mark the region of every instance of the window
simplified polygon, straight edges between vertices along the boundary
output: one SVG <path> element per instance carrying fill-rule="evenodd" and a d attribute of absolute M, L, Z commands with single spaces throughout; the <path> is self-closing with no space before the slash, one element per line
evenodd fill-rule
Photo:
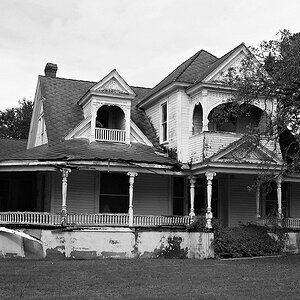
<path fill-rule="evenodd" d="M 184 215 L 184 199 L 185 199 L 184 195 L 184 191 L 185 179 L 182 177 L 174 177 L 173 180 L 173 215 Z"/>
<path fill-rule="evenodd" d="M 100 192 L 100 213 L 127 213 L 129 206 L 129 179 L 126 174 L 116 173 L 101 173 Z"/>
<path fill-rule="evenodd" d="M 167 141 L 167 130 L 168 132 L 167 123 L 167 117 L 168 119 L 167 112 L 167 102 L 165 102 L 161 107 L 161 141 L 162 143 Z"/>

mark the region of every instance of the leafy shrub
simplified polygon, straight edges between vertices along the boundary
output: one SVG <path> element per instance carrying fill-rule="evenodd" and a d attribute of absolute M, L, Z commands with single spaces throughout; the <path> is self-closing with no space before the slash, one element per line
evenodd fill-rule
<path fill-rule="evenodd" d="M 187 226 L 187 231 L 192 232 L 205 232 L 212 231 L 216 233 L 219 229 L 220 225 L 218 220 L 214 218 L 212 220 L 212 229 L 210 229 L 206 228 L 206 218 L 205 214 L 201 214 L 203 215 L 196 216 L 194 220 L 191 224 Z"/>
<path fill-rule="evenodd" d="M 285 234 L 283 229 L 279 227 L 275 228 L 275 227 L 260 226 L 253 224 L 242 224 L 238 227 L 221 228 L 215 233 L 215 237 L 213 242 L 213 246 L 216 256 L 224 258 L 235 257 L 248 257 L 281 254 L 283 250 Z M 270 235 L 269 233 L 273 233 L 275 235 Z"/>

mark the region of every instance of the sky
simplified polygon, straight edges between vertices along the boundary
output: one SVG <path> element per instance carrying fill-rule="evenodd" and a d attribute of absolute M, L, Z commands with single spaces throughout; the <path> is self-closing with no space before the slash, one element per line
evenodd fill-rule
<path fill-rule="evenodd" d="M 34 100 L 38 76 L 44 74 L 44 68 L 47 62 L 56 63 L 58 67 L 57 77 L 94 81 L 97 82 L 115 68 L 130 86 L 153 87 L 180 64 L 202 48 L 219 57 L 243 42 L 249 46 L 256 46 L 264 40 L 275 39 L 279 30 L 287 29 L 294 33 L 299 32 L 300 24 L 300 0 L 141 0 L 0 0 L 0 110 L 17 106 L 19 100 L 24 98 Z"/>

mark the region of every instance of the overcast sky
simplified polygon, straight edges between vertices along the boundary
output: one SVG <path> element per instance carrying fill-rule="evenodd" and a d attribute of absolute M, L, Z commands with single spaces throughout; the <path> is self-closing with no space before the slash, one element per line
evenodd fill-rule
<path fill-rule="evenodd" d="M 58 64 L 58 77 L 97 81 L 115 68 L 129 85 L 151 87 L 155 85 L 177 66 L 202 48 L 219 57 L 241 43 L 256 46 L 263 40 L 276 39 L 276 33 L 281 29 L 288 29 L 294 33 L 300 31 L 300 0 L 294 0 L 142 0 L 0 0 L 0 110 L 18 105 L 18 100 L 24 97 L 33 100 L 38 75 L 44 73 L 45 63 L 50 62 Z"/>

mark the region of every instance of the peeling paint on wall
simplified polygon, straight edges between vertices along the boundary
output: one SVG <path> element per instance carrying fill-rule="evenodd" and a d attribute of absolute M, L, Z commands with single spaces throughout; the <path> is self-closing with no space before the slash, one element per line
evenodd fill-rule
<path fill-rule="evenodd" d="M 58 230 L 26 229 L 27 233 L 42 240 L 42 244 L 31 241 L 4 233 L 0 233 L 0 257 L 4 258 L 9 257 L 21 257 L 31 259 L 39 259 L 43 258 L 50 259 L 94 259 L 117 258 L 196 258 L 200 259 L 213 257 L 213 252 L 211 248 L 211 242 L 213 238 L 213 233 L 203 233 L 179 231 L 162 230 L 158 231 L 142 229 L 125 231 L 121 229 L 109 230 L 92 230 L 86 231 L 80 230 L 66 231 Z"/>

